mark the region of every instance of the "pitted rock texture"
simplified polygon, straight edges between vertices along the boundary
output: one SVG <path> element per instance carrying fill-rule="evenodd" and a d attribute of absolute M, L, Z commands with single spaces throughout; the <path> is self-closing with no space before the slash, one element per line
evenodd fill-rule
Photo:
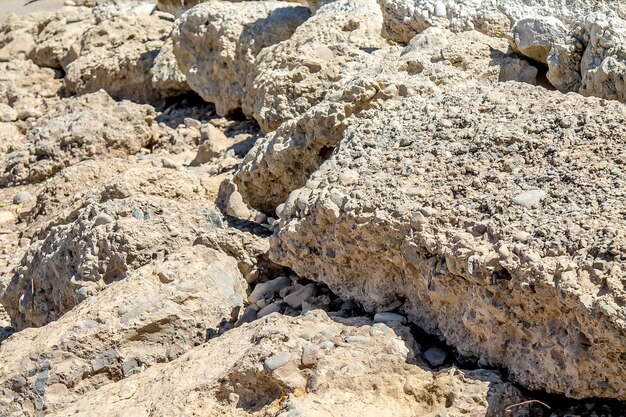
<path fill-rule="evenodd" d="M 366 114 L 346 129 L 339 147 L 302 188 L 293 192 L 282 207 L 272 240 L 271 258 L 299 274 L 323 282 L 346 299 L 357 299 L 374 309 L 383 309 L 400 297 L 408 302 L 404 313 L 430 331 L 438 333 L 464 353 L 476 355 L 492 363 L 506 366 L 514 379 L 531 388 L 559 392 L 575 398 L 598 396 L 626 399 L 625 374 L 626 296 L 623 280 L 625 268 L 624 199 L 626 176 L 623 166 L 626 111 L 621 104 L 546 91 L 536 87 L 508 83 L 493 87 L 458 87 L 443 94 L 418 96 L 389 101 L 380 110 Z"/>
<path fill-rule="evenodd" d="M 51 415 L 70 415 L 87 413 L 97 416 L 120 416 L 130 411 L 138 415 L 150 414 L 157 416 L 202 414 L 211 409 L 211 415 L 236 416 L 251 416 L 274 415 L 283 417 L 299 415 L 331 416 L 335 415 L 356 416 L 370 415 L 385 416 L 435 416 L 444 411 L 457 416 L 471 412 L 494 417 L 503 413 L 506 406 L 522 396 L 510 385 L 502 382 L 497 374 L 487 371 L 465 372 L 454 369 L 436 373 L 423 366 L 412 366 L 414 341 L 404 334 L 401 340 L 390 327 L 380 324 L 373 325 L 367 319 L 344 324 L 334 322 L 322 312 L 311 312 L 302 317 L 293 318 L 272 314 L 258 321 L 230 331 L 194 349 L 172 362 L 152 367 L 144 372 L 107 386 Z M 163 381 L 163 374 L 171 376 Z"/>
<path fill-rule="evenodd" d="M 17 328 L 40 326 L 57 319 L 80 302 L 114 282 L 126 278 L 131 271 L 156 259 L 161 258 L 181 246 L 192 245 L 203 229 L 211 228 L 205 208 L 179 203 L 158 197 L 134 196 L 126 199 L 114 200 L 87 206 L 74 222 L 53 227 L 46 239 L 34 243 L 29 249 L 2 296 L 2 302 Z"/>
<path fill-rule="evenodd" d="M 209 332 L 217 332 L 233 320 L 232 315 L 241 308 L 245 297 L 245 282 L 239 271 L 235 260 L 217 251 L 201 246 L 193 246 L 171 254 L 163 259 L 154 261 L 130 274 L 128 279 L 112 285 L 46 327 L 23 330 L 0 346 L 3 359 L 0 365 L 0 400 L 4 413 L 34 413 L 43 409 L 48 414 L 67 405 L 83 396 L 92 396 L 94 390 L 141 372 L 162 362 L 172 361 L 192 348 L 205 342 Z"/>
<path fill-rule="evenodd" d="M 537 69 L 508 51 L 508 42 L 503 39 L 494 39 L 475 31 L 458 34 L 439 28 L 429 28 L 415 37 L 405 48 L 390 48 L 386 53 L 373 56 L 358 74 L 344 78 L 327 90 L 324 100 L 301 115 L 284 123 L 276 130 L 257 142 L 235 174 L 234 181 L 245 202 L 268 215 L 273 215 L 277 206 L 286 201 L 290 192 L 305 185 L 310 176 L 331 154 L 348 126 L 361 116 L 364 111 L 381 107 L 385 101 L 393 98 L 406 97 L 421 91 L 429 92 L 443 91 L 456 85 L 478 82 L 494 85 L 502 81 L 520 81 L 536 84 Z"/>
<path fill-rule="evenodd" d="M 156 58 L 153 66 L 150 70 L 152 85 L 165 97 L 172 97 L 184 94 L 192 91 L 187 83 L 186 78 L 179 68 L 174 55 L 172 39 L 168 38 L 160 49 L 159 53 Z"/>
<path fill-rule="evenodd" d="M 159 51 L 172 30 L 172 23 L 157 16 L 148 15 L 129 12 L 125 14 L 114 13 L 109 15 L 104 8 L 96 18 L 96 24 L 84 32 L 78 41 L 73 43 L 66 57 L 65 87 L 70 93 L 77 94 L 91 93 L 103 89 L 117 100 L 127 99 L 142 103 L 161 101 L 162 95 L 153 87 L 150 72 Z"/>
<path fill-rule="evenodd" d="M 129 102 L 121 102 L 90 110 L 88 102 L 79 112 L 44 118 L 38 125 L 29 131 L 27 137 L 28 145 L 8 156 L 8 160 L 0 176 L 0 183 L 4 185 L 11 184 L 40 182 L 67 166 L 83 159 L 98 156 L 116 157 L 137 153 L 142 148 L 155 144 L 156 140 L 152 125 L 155 113 L 151 107 L 139 105 Z"/>
<path fill-rule="evenodd" d="M 226 115 L 240 108 L 246 92 L 246 79 L 250 71 L 257 66 L 256 57 L 262 49 L 290 38 L 296 28 L 310 16 L 308 9 L 295 3 L 275 1 L 254 1 L 234 3 L 215 1 L 211 1 L 199 5 L 183 15 L 177 22 L 176 28 L 172 34 L 176 59 L 191 88 L 207 101 L 214 103 L 218 114 Z"/>
<path fill-rule="evenodd" d="M 379 8 L 374 2 L 366 0 L 338 0 L 324 5 L 307 21 L 300 26 L 288 40 L 262 50 L 256 60 L 256 64 L 248 74 L 242 112 L 255 118 L 264 132 L 276 130 L 282 123 L 301 114 L 322 100 L 332 83 L 357 72 L 366 66 L 371 54 L 389 45 L 380 35 L 382 24 L 382 16 Z"/>

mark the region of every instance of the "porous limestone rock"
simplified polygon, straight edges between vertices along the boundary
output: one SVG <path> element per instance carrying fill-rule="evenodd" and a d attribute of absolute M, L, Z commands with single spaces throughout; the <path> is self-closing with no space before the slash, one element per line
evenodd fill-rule
<path fill-rule="evenodd" d="M 493 37 L 506 37 L 512 24 L 522 19 L 543 16 L 560 20 L 566 27 L 584 15 L 596 11 L 602 11 L 626 17 L 626 6 L 616 0 L 558 0 L 554 1 L 536 0 L 378 0 L 384 16 L 384 36 L 396 42 L 407 43 L 417 34 L 429 27 L 435 26 L 449 29 L 455 32 L 477 30 Z"/>
<path fill-rule="evenodd" d="M 158 102 L 162 95 L 153 87 L 150 71 L 160 48 L 171 32 L 172 23 L 158 16 L 130 13 L 121 14 L 116 8 L 110 15 L 101 10 L 101 15 L 96 15 L 96 23 L 83 33 L 79 40 L 73 43 L 66 57 L 65 87 L 70 93 L 77 94 L 91 93 L 103 89 L 117 100 L 128 99 L 138 102 Z"/>
<path fill-rule="evenodd" d="M 208 336 L 225 330 L 234 320 L 245 299 L 245 282 L 239 271 L 235 260 L 215 250 L 197 245 L 173 253 L 132 272 L 127 279 L 110 286 L 46 327 L 27 329 L 16 334 L 0 346 L 0 401 L 3 413 L 28 413 L 32 415 L 43 410 L 48 414 L 71 403 L 81 397 L 94 395 L 94 390 L 141 372 L 160 363 L 172 361 L 192 348 L 205 342 Z"/>
<path fill-rule="evenodd" d="M 479 82 L 494 85 L 502 81 L 523 81 L 532 84 L 536 83 L 537 69 L 509 53 L 507 40 L 490 37 L 475 31 L 458 34 L 440 28 L 432 27 L 419 34 L 404 49 L 392 48 L 385 54 L 372 56 L 357 75 L 346 77 L 328 89 L 324 100 L 301 115 L 286 122 L 255 144 L 235 174 L 234 180 L 246 203 L 268 215 L 273 215 L 276 207 L 287 200 L 290 192 L 305 185 L 309 177 L 334 150 L 348 126 L 366 110 L 378 108 L 388 99 L 409 96 L 418 92 L 429 93 L 454 89 L 456 85 Z"/>
<path fill-rule="evenodd" d="M 295 29 L 310 16 L 309 10 L 294 3 L 275 1 L 255 1 L 235 3 L 228 2 L 210 1 L 197 6 L 179 18 L 172 36 L 174 51 L 179 67 L 185 75 L 190 87 L 206 101 L 214 103 L 218 114 L 226 115 L 242 107 L 242 98 L 246 93 L 245 81 L 250 71 L 257 66 L 256 61 L 257 54 L 264 48 L 290 38 Z"/>
<path fill-rule="evenodd" d="M 118 157 L 136 153 L 142 148 L 155 143 L 155 139 L 152 127 L 152 120 L 156 116 L 152 107 L 126 102 L 122 102 L 115 105 L 93 109 L 86 109 L 73 113 L 46 118 L 36 127 L 27 133 L 28 145 L 24 148 L 9 155 L 7 164 L 0 176 L 0 183 L 4 185 L 22 183 L 40 182 L 67 166 L 78 162 L 83 159 L 99 156 Z"/>
<path fill-rule="evenodd" d="M 589 96 L 595 96 L 607 99 L 626 101 L 626 20 L 619 18 L 609 18 L 603 13 L 593 13 L 582 18 L 571 30 L 568 36 L 555 42 L 547 60 L 549 70 L 547 76 L 551 83 L 562 92 L 574 91 Z"/>
<path fill-rule="evenodd" d="M 623 279 L 626 268 L 623 205 L 626 189 L 626 174 L 623 169 L 626 132 L 626 111 L 622 104 L 550 91 L 517 83 L 506 83 L 493 86 L 458 85 L 439 94 L 424 94 L 388 101 L 378 110 L 365 113 L 346 129 L 337 149 L 301 189 L 293 191 L 281 207 L 272 240 L 271 259 L 294 270 L 299 275 L 323 282 L 345 299 L 357 299 L 373 310 L 383 310 L 399 298 L 406 302 L 401 311 L 420 326 L 443 337 L 462 352 L 508 368 L 512 378 L 529 388 L 561 393 L 573 398 L 600 397 L 626 399 L 626 310 L 622 309 L 626 298 Z M 540 189 L 545 197 L 529 208 L 515 203 L 522 192 Z"/>
<path fill-rule="evenodd" d="M 511 45 L 514 50 L 520 54 L 543 64 L 547 64 L 547 59 L 553 45 L 558 42 L 566 36 L 567 30 L 560 20 L 552 17 L 538 17 L 522 19 L 513 25 L 511 37 Z"/>
<path fill-rule="evenodd" d="M 382 24 L 382 15 L 377 4 L 368 0 L 339 0 L 324 5 L 308 20 L 298 28 L 290 39 L 264 49 L 259 53 L 254 67 L 248 74 L 243 105 L 243 112 L 255 118 L 264 132 L 272 131 L 285 121 L 298 116 L 322 100 L 331 84 L 364 68 L 373 53 L 389 45 L 380 35 Z"/>
<path fill-rule="evenodd" d="M 135 415 L 149 414 L 156 416 L 205 414 L 229 416 L 251 416 L 274 415 L 282 417 L 305 415 L 328 417 L 339 415 L 350 417 L 373 415 L 387 417 L 396 417 L 475 414 L 493 417 L 503 414 L 506 407 L 523 397 L 510 384 L 504 383 L 496 373 L 489 371 L 462 371 L 453 368 L 436 373 L 423 366 L 414 365 L 412 349 L 417 347 L 408 332 L 397 327 L 402 339 L 390 327 L 361 320 L 357 326 L 335 322 L 319 311 L 295 318 L 272 314 L 254 322 L 229 331 L 169 363 L 154 366 L 143 372 L 102 388 L 51 415 L 52 416 L 89 414 L 95 416 L 120 416 L 131 411 Z"/>
<path fill-rule="evenodd" d="M 205 1 L 206 0 L 158 0 L 157 5 L 158 9 L 165 12 L 173 15 L 178 18 L 179 17 L 188 10 Z M 308 5 L 311 11 L 314 12 L 320 7 L 325 0 L 298 0 L 292 0 L 293 3 L 298 3 L 304 5 Z M 235 3 L 247 1 L 260 1 L 258 0 L 228 0 L 231 2 Z M 326 0 L 327 1 L 333 1 L 331 0 Z M 246 6 L 240 5 L 244 7 Z M 265 1 L 267 0 L 260 0 Z"/>
<path fill-rule="evenodd" d="M 38 66 L 47 67 L 58 69 L 64 68 L 68 62 L 67 54 L 72 44 L 78 40 L 91 24 L 91 10 L 87 8 L 77 7 L 68 7 L 50 17 L 49 21 L 44 21 L 38 25 L 38 31 L 34 38 L 35 45 L 29 56 Z"/>
<path fill-rule="evenodd" d="M 173 52 L 173 44 L 171 38 L 168 38 L 161 48 L 150 71 L 152 84 L 164 97 L 172 97 L 185 94 L 192 91 L 187 83 L 185 75 L 180 71 Z"/>
<path fill-rule="evenodd" d="M 208 211 L 202 206 L 185 204 L 154 196 L 137 195 L 129 198 L 111 200 L 97 204 L 91 204 L 82 210 L 75 221 L 53 227 L 44 240 L 33 242 L 11 279 L 1 299 L 16 328 L 44 325 L 55 320 L 85 299 L 101 290 L 111 283 L 124 279 L 134 270 L 156 259 L 161 258 L 183 246 L 192 244 L 202 232 L 213 227 L 207 217 Z"/>

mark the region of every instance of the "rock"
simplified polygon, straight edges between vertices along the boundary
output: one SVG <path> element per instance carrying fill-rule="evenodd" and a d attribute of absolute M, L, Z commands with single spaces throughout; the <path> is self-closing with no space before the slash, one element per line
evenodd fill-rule
<path fill-rule="evenodd" d="M 304 317 L 292 318 L 273 315 L 230 331 L 199 346 L 177 359 L 105 386 L 85 397 L 49 415 L 68 415 L 88 413 L 95 416 L 116 415 L 130 409 L 142 414 L 156 408 L 161 415 L 179 415 L 208 410 L 220 415 L 242 415 L 241 407 L 254 408 L 261 414 L 332 416 L 327 410 L 332 409 L 335 415 L 357 416 L 362 415 L 433 415 L 446 412 L 455 415 L 471 412 L 492 416 L 503 414 L 506 407 L 524 398 L 510 384 L 504 383 L 496 373 L 482 370 L 474 371 L 444 370 L 437 373 L 409 363 L 412 353 L 405 347 L 405 342 L 392 332 L 372 339 L 365 354 L 361 345 L 343 343 L 340 336 L 323 337 L 325 342 L 337 341 L 337 346 L 326 351 L 314 367 L 299 369 L 301 351 L 312 342 L 300 336 L 305 330 L 317 333 L 325 330 L 331 334 L 340 334 L 342 330 L 354 335 L 367 334 L 369 326 L 354 328 L 333 322 L 320 313 Z M 292 361 L 270 373 L 265 368 L 266 360 L 278 355 L 292 356 Z M 184 402 L 174 401 L 173 398 L 187 398 Z"/>
<path fill-rule="evenodd" d="M 540 17 L 523 19 L 515 23 L 512 29 L 511 44 L 514 50 L 520 54 L 532 59 L 543 64 L 547 64 L 547 59 L 553 45 L 557 43 L 566 36 L 566 29 L 559 19 L 548 17 Z"/>
<path fill-rule="evenodd" d="M 179 19 L 172 35 L 174 51 L 179 67 L 186 77 L 189 86 L 205 100 L 215 104 L 217 113 L 221 115 L 226 115 L 242 107 L 242 98 L 246 93 L 246 76 L 256 65 L 256 56 L 264 48 L 289 38 L 297 27 L 310 16 L 309 10 L 293 3 L 274 1 L 251 1 L 237 3 L 223 2 L 210 2 L 197 5 Z"/>
<path fill-rule="evenodd" d="M 25 204 L 29 203 L 32 199 L 33 197 L 29 192 L 25 191 L 21 191 L 17 193 L 16 193 L 13 198 L 13 204 L 17 205 L 21 204 Z"/>
<path fill-rule="evenodd" d="M 379 323 L 398 323 L 402 324 L 406 323 L 406 318 L 399 314 L 388 312 L 379 312 L 374 315 L 374 322 Z"/>
<path fill-rule="evenodd" d="M 73 43 L 78 41 L 91 24 L 91 10 L 84 8 L 69 7 L 63 9 L 63 12 L 51 16 L 50 20 L 40 24 L 35 39 L 35 45 L 29 56 L 36 64 L 42 67 L 48 67 L 58 69 L 65 68 L 69 62 L 67 55 Z"/>
<path fill-rule="evenodd" d="M 174 202 L 163 197 L 134 195 L 128 198 L 111 200 L 96 204 L 91 204 L 82 209 L 76 220 L 53 227 L 43 241 L 34 242 L 16 270 L 1 299 L 16 328 L 20 329 L 31 326 L 42 326 L 57 319 L 89 296 L 101 291 L 108 285 L 126 278 L 132 271 L 185 245 L 191 245 L 202 232 L 213 227 L 207 223 L 205 207 Z M 144 221 L 138 221 L 132 214 L 137 207 L 145 214 Z M 107 222 L 115 218 L 115 227 L 94 227 Z"/>
<path fill-rule="evenodd" d="M 161 94 L 154 88 L 150 71 L 158 54 L 172 28 L 171 23 L 156 16 L 117 12 L 109 16 L 105 13 L 95 20 L 97 24 L 84 32 L 78 41 L 73 44 L 67 59 L 65 81 L 65 86 L 70 93 L 77 94 L 91 93 L 103 89 L 116 100 L 127 99 L 139 102 L 157 103 L 162 99 Z"/>
<path fill-rule="evenodd" d="M 112 217 L 105 213 L 100 213 L 102 214 L 97 215 L 94 221 L 94 225 L 97 226 L 109 224 L 114 222 L 114 220 Z"/>
<path fill-rule="evenodd" d="M 244 202 L 241 195 L 238 191 L 234 191 L 231 195 L 228 201 L 227 206 L 227 214 L 234 217 L 248 220 L 251 216 L 251 211 Z"/>
<path fill-rule="evenodd" d="M 329 86 L 342 77 L 346 77 L 364 67 L 370 54 L 389 45 L 380 36 L 382 18 L 379 7 L 373 2 L 368 0 L 337 0 L 324 5 L 308 20 L 296 29 L 292 36 L 287 40 L 265 48 L 259 53 L 254 65 L 247 74 L 246 89 L 243 104 L 243 112 L 255 118 L 264 132 L 276 130 L 280 124 L 303 113 L 323 99 Z"/>
<path fill-rule="evenodd" d="M 288 277 L 282 276 L 269 281 L 263 283 L 257 284 L 252 292 L 248 297 L 248 301 L 251 303 L 255 303 L 269 296 L 273 293 L 278 293 L 281 289 L 286 288 L 291 285 L 291 281 Z"/>
<path fill-rule="evenodd" d="M 302 303 L 310 297 L 314 297 L 316 294 L 316 290 L 314 284 L 309 284 L 285 296 L 284 301 L 286 303 L 291 307 L 295 309 L 302 308 Z"/>
<path fill-rule="evenodd" d="M 224 153 L 234 143 L 228 139 L 224 133 L 210 123 L 205 123 L 200 129 L 202 143 L 200 145 L 196 156 L 192 162 L 192 165 L 200 165 L 208 162 Z"/>
<path fill-rule="evenodd" d="M 615 267 L 602 275 L 608 280 L 619 280 L 626 267 L 620 254 L 626 243 L 621 232 L 626 226 L 620 213 L 626 177 L 618 162 L 625 134 L 626 116 L 620 103 L 555 92 L 517 83 L 467 85 L 384 101 L 379 108 L 361 114 L 345 129 L 337 148 L 308 180 L 317 186 L 291 192 L 302 205 L 285 203 L 279 220 L 273 224 L 271 259 L 307 278 L 324 283 L 342 298 L 358 300 L 365 308 L 382 310 L 400 297 L 408 319 L 441 336 L 462 353 L 482 357 L 490 363 L 506 367 L 514 379 L 530 389 L 541 389 L 577 398 L 596 397 L 624 398 L 626 367 L 616 356 L 624 352 L 623 333 L 625 318 L 617 307 L 625 292 L 618 284 L 605 292 L 591 267 L 594 258 L 611 259 Z M 510 202 L 522 189 L 534 189 L 549 183 L 550 193 L 542 201 L 543 210 L 531 219 L 527 209 Z M 347 167 L 360 173 L 359 181 L 346 187 L 338 181 L 339 173 Z M 416 184 L 429 184 L 421 194 L 405 192 Z M 483 234 L 474 235 L 474 225 L 489 220 Z M 520 230 L 528 235 L 525 243 L 515 240 Z M 404 136 L 411 145 L 399 146 Z M 573 119 L 584 123 L 554 122 Z M 499 328 L 497 339 L 493 337 L 493 328 Z M 599 377 L 606 385 L 595 384 Z M 611 308 L 601 307 L 601 299 Z"/>
<path fill-rule="evenodd" d="M 425 360 L 432 366 L 437 367 L 443 365 L 445 361 L 447 356 L 446 352 L 441 349 L 437 347 L 432 347 L 427 349 L 423 354 Z"/>
<path fill-rule="evenodd" d="M 265 369 L 269 372 L 272 372 L 281 367 L 284 366 L 291 360 L 292 356 L 291 352 L 286 352 L 281 354 L 275 355 L 265 360 L 264 365 Z"/>
<path fill-rule="evenodd" d="M 1 103 L 0 104 L 0 122 L 13 122 L 17 120 L 17 111 L 15 110 L 11 107 L 5 104 Z"/>
<path fill-rule="evenodd" d="M 5 224 L 15 222 L 16 219 L 14 214 L 10 211 L 4 210 L 0 210 L 0 224 L 4 225 Z"/>
<path fill-rule="evenodd" d="M 274 313 L 278 313 L 281 309 L 282 305 L 282 302 L 278 301 L 276 301 L 260 309 L 257 314 L 257 318 L 261 318 Z"/>
<path fill-rule="evenodd" d="M 179 68 L 174 55 L 172 39 L 168 38 L 163 45 L 155 59 L 152 67 L 150 70 L 152 86 L 157 90 L 165 97 L 173 97 L 185 94 L 192 91 L 186 81 L 186 78 Z"/>
<path fill-rule="evenodd" d="M 535 189 L 537 190 L 532 190 L 521 193 L 512 198 L 512 202 L 526 208 L 531 208 L 537 204 L 542 199 L 548 194 L 544 191 L 539 189 Z"/>
<path fill-rule="evenodd" d="M 98 156 L 125 156 L 135 153 L 155 140 L 154 133 L 151 127 L 151 119 L 155 112 L 149 107 L 127 102 L 100 109 L 78 110 L 73 114 L 48 117 L 28 132 L 28 146 L 21 150 L 10 154 L 4 172 L 0 174 L 0 185 L 40 182 L 69 165 L 78 162 L 82 159 Z"/>
<path fill-rule="evenodd" d="M 48 414 L 67 406 L 84 395 L 93 395 L 96 390 L 132 375 L 139 375 L 152 367 L 172 360 L 204 342 L 207 330 L 231 319 L 231 311 L 242 306 L 245 284 L 234 259 L 214 250 L 199 245 L 182 249 L 132 272 L 127 279 L 108 287 L 56 321 L 42 328 L 24 330 L 0 345 L 0 352 L 6 360 L 0 368 L 0 395 L 5 413 L 37 408 L 37 402 L 42 401 Z M 165 283 L 157 277 L 164 273 L 174 280 Z M 37 377 L 42 369 L 47 369 L 46 379 Z"/>

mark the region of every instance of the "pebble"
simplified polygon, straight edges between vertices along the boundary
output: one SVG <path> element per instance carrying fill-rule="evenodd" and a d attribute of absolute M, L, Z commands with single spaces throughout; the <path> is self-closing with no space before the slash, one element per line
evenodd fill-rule
<path fill-rule="evenodd" d="M 175 170 L 179 168 L 179 165 L 171 160 L 167 158 L 162 158 L 161 161 L 162 167 L 165 168 L 171 169 L 175 169 Z"/>
<path fill-rule="evenodd" d="M 522 206 L 526 208 L 531 208 L 543 199 L 547 194 L 546 192 L 540 189 L 536 189 L 534 190 L 526 191 L 512 198 L 512 202 L 518 205 Z"/>
<path fill-rule="evenodd" d="M 243 314 L 242 315 L 237 321 L 235 324 L 236 327 L 240 326 L 243 324 L 252 322 L 257 319 L 257 315 L 259 311 L 258 307 L 254 305 L 250 305 L 245 309 Z"/>
<path fill-rule="evenodd" d="M 43 113 L 35 109 L 29 108 L 18 111 L 17 120 L 26 120 L 30 118 L 39 118 L 43 116 Z"/>
<path fill-rule="evenodd" d="M 437 2 L 434 9 L 434 15 L 440 17 L 445 17 L 446 15 L 446 7 L 444 3 L 442 2 Z"/>
<path fill-rule="evenodd" d="M 314 296 L 316 292 L 314 284 L 309 284 L 286 296 L 284 300 L 289 306 L 295 309 L 301 308 L 304 301 L 308 298 Z"/>
<path fill-rule="evenodd" d="M 285 276 L 281 276 L 269 281 L 263 283 L 257 284 L 249 296 L 247 300 L 251 303 L 255 303 L 259 301 L 272 293 L 279 292 L 283 288 L 287 287 L 291 285 L 291 279 Z"/>
<path fill-rule="evenodd" d="M 97 226 L 107 224 L 114 222 L 114 220 L 112 217 L 105 213 L 100 213 L 95 219 L 95 223 L 94 221 L 95 226 Z"/>
<path fill-rule="evenodd" d="M 0 122 L 13 122 L 17 120 L 18 112 L 7 104 L 0 103 Z"/>
<path fill-rule="evenodd" d="M 25 191 L 21 191 L 16 194 L 13 198 L 13 204 L 17 205 L 18 204 L 26 204 L 31 201 L 32 197 L 32 196 L 29 192 Z"/>
<path fill-rule="evenodd" d="M 287 364 L 291 359 L 292 355 L 289 351 L 281 354 L 275 355 L 265 360 L 264 366 L 267 371 L 271 372 Z"/>
<path fill-rule="evenodd" d="M 281 303 L 282 302 L 278 301 L 268 305 L 262 309 L 257 313 L 257 318 L 261 318 L 270 314 L 277 312 L 279 312 L 281 307 Z"/>
<path fill-rule="evenodd" d="M 15 217 L 11 211 L 10 211 L 2 210 L 4 211 L 0 211 L 0 224 L 4 224 L 8 223 L 13 222 L 15 221 Z"/>
<path fill-rule="evenodd" d="M 403 324 L 407 321 L 405 317 L 399 314 L 388 312 L 379 312 L 374 315 L 374 322 L 379 323 L 399 323 Z"/>
<path fill-rule="evenodd" d="M 430 365 L 435 367 L 440 366 L 444 363 L 447 355 L 447 353 L 438 347 L 435 346 L 430 348 L 423 353 L 424 358 Z"/>
<path fill-rule="evenodd" d="M 370 329 L 370 334 L 373 338 L 374 337 L 385 335 L 392 331 L 389 327 L 382 323 L 375 323 Z"/>

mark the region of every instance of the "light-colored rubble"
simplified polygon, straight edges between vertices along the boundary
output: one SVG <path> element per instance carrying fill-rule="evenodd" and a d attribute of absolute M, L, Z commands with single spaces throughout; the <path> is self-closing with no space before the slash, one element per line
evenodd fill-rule
<path fill-rule="evenodd" d="M 249 72 L 259 66 L 256 62 L 257 54 L 264 48 L 290 38 L 295 29 L 310 16 L 308 9 L 297 4 L 277 1 L 253 1 L 236 3 L 212 1 L 198 5 L 183 15 L 178 21 L 172 36 L 174 43 L 174 51 L 179 67 L 185 75 L 189 86 L 205 100 L 214 103 L 218 114 L 226 115 L 242 107 L 242 98 L 247 94 L 245 83 Z"/>
<path fill-rule="evenodd" d="M 141 372 L 152 366 L 173 360 L 192 348 L 205 342 L 208 335 L 225 330 L 243 304 L 245 283 L 239 271 L 235 260 L 217 251 L 201 246 L 193 246 L 171 254 L 132 272 L 127 279 L 112 285 L 46 327 L 21 331 L 0 346 L 0 408 L 4 413 L 49 414 L 82 397 L 94 397 L 94 390 Z"/>
<path fill-rule="evenodd" d="M 334 322 L 321 312 L 311 312 L 303 317 L 291 318 L 273 314 L 258 321 L 227 332 L 169 363 L 155 366 L 139 374 L 102 388 L 52 415 L 71 415 L 88 413 L 95 416 L 150 415 L 156 416 L 204 414 L 226 416 L 251 416 L 274 415 L 284 417 L 300 415 L 330 416 L 339 415 L 352 417 L 368 415 L 387 416 L 434 416 L 443 414 L 458 415 L 470 413 L 488 416 L 501 415 L 507 405 L 521 397 L 516 390 L 493 373 L 483 371 L 467 372 L 451 369 L 435 373 L 424 367 L 411 364 L 414 344 L 409 335 L 403 334 L 401 339 L 387 326 L 379 324 L 373 326 L 365 320 L 355 327 Z"/>
<path fill-rule="evenodd" d="M 324 282 L 344 298 L 360 300 L 372 309 L 383 309 L 400 297 L 407 302 L 404 312 L 416 323 L 443 336 L 460 351 L 506 367 L 514 379 L 530 388 L 562 393 L 577 398 L 596 396 L 626 399 L 625 357 L 626 313 L 622 307 L 626 296 L 624 289 L 625 251 L 623 204 L 626 176 L 623 168 L 626 112 L 621 104 L 553 92 L 515 82 L 486 87 L 458 86 L 441 94 L 416 96 L 389 101 L 380 109 L 365 114 L 345 130 L 338 148 L 302 188 L 292 192 L 286 202 L 277 209 L 280 216 L 272 240 L 271 259 L 292 268 L 297 274 Z M 529 200 L 531 190 L 540 199 Z"/>

